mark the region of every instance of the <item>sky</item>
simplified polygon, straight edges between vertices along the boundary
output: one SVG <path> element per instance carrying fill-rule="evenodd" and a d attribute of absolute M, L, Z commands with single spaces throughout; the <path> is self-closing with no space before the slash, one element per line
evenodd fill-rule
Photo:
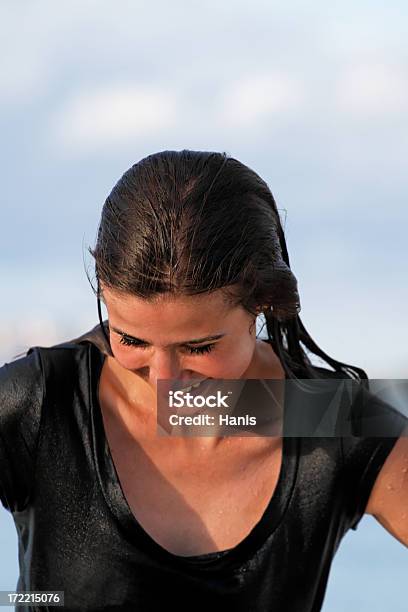
<path fill-rule="evenodd" d="M 87 246 L 94 246 L 101 208 L 110 190 L 126 169 L 150 153 L 168 149 L 222 150 L 251 167 L 270 185 L 284 225 L 291 266 L 298 280 L 302 321 L 317 344 L 332 357 L 364 368 L 371 378 L 407 378 L 408 366 L 406 307 L 408 301 L 406 228 L 407 224 L 408 92 L 407 5 L 401 1 L 288 2 L 265 0 L 141 2 L 51 1 L 23 2 L 3 0 L 0 6 L 0 108 L 2 191 L 1 195 L 0 266 L 2 297 L 0 304 L 0 364 L 32 345 L 48 346 L 79 335 L 97 323 L 96 301 L 85 273 L 94 274 Z"/>
<path fill-rule="evenodd" d="M 4 1 L 0 8 L 0 108 L 2 185 L 0 267 L 4 291 L 0 307 L 0 362 L 32 343 L 52 344 L 87 329 L 96 322 L 96 304 L 84 269 L 94 270 L 87 247 L 94 245 L 102 205 L 112 186 L 127 168 L 150 153 L 166 149 L 222 150 L 246 163 L 268 182 L 284 220 L 291 265 L 299 284 L 303 322 L 315 341 L 335 358 L 365 367 L 372 378 L 404 378 L 407 371 L 405 308 L 408 292 L 404 279 L 407 257 L 405 235 L 407 182 L 405 166 L 408 150 L 406 111 L 408 96 L 406 33 L 407 11 L 403 2 L 224 2 L 155 2 L 122 2 L 119 11 L 116 3 L 102 1 L 17 3 Z"/>

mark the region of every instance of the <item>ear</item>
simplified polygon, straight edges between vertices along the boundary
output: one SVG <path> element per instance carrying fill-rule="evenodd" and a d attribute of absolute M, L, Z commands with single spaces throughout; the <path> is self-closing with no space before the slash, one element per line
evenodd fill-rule
<path fill-rule="evenodd" d="M 257 314 L 258 315 L 268 309 L 270 307 L 266 304 L 259 306 L 255 308 L 255 310 Z"/>

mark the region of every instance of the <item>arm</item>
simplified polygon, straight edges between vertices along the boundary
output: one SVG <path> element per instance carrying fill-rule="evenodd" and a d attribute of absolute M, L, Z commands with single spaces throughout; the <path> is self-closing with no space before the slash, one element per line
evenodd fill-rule
<path fill-rule="evenodd" d="M 38 350 L 29 349 L 27 355 L 0 367 L 0 500 L 3 506 L 11 512 L 22 510 L 26 505 L 30 496 L 34 480 L 35 458 L 44 393 L 42 365 Z"/>
<path fill-rule="evenodd" d="M 403 544 L 408 547 L 408 425 L 402 433 L 386 460 L 377 477 L 364 513 L 374 516 L 379 523 L 392 535 Z"/>

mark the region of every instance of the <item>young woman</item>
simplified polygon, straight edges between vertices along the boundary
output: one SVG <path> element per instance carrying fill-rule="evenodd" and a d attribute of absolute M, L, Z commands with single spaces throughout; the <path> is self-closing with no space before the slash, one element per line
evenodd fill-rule
<path fill-rule="evenodd" d="M 66 610 L 157 610 L 174 606 L 181 610 L 224 609 L 238 611 L 316 612 L 321 609 L 332 559 L 346 531 L 356 528 L 364 513 L 371 513 L 399 541 L 408 546 L 407 419 L 400 413 L 394 437 L 198 436 L 157 436 L 157 382 L 163 378 L 198 382 L 204 379 L 249 379 L 346 378 L 366 386 L 367 376 L 360 368 L 334 360 L 316 345 L 299 319 L 300 302 L 276 205 L 268 186 L 254 171 L 226 154 L 185 150 L 157 152 L 131 167 L 117 183 L 104 204 L 95 248 L 90 250 L 95 260 L 99 324 L 78 338 L 50 347 L 31 347 L 26 355 L 0 368 L 0 492 L 3 505 L 12 512 L 18 533 L 20 573 L 17 590 L 64 591 Z M 257 315 L 265 315 L 268 340 L 255 337 Z M 312 365 L 311 354 L 323 359 L 332 369 Z M 107 305 L 108 321 L 102 321 L 100 299 Z"/>

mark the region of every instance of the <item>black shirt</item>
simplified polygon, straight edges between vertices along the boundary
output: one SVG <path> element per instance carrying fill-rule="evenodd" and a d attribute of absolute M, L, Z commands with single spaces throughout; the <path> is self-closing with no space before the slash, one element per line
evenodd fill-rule
<path fill-rule="evenodd" d="M 343 537 L 350 528 L 356 529 L 363 514 L 376 477 L 398 437 L 283 437 L 282 465 L 275 491 L 261 519 L 236 547 L 220 552 L 184 557 L 170 553 L 153 540 L 132 514 L 120 485 L 105 434 L 98 398 L 98 381 L 105 356 L 100 339 L 86 333 L 78 339 L 50 347 L 31 347 L 26 355 L 0 367 L 0 498 L 4 507 L 11 512 L 18 532 L 20 574 L 16 590 L 64 590 L 66 610 L 134 610 L 140 612 L 161 611 L 166 609 L 195 610 L 223 609 L 238 612 L 316 612 L 321 610 L 332 560 Z M 398 433 L 408 424 L 408 419 L 399 413 Z M 49 609 L 44 607 L 18 608 L 25 610 Z M 327 376 L 333 376 L 333 372 L 319 368 Z"/>

